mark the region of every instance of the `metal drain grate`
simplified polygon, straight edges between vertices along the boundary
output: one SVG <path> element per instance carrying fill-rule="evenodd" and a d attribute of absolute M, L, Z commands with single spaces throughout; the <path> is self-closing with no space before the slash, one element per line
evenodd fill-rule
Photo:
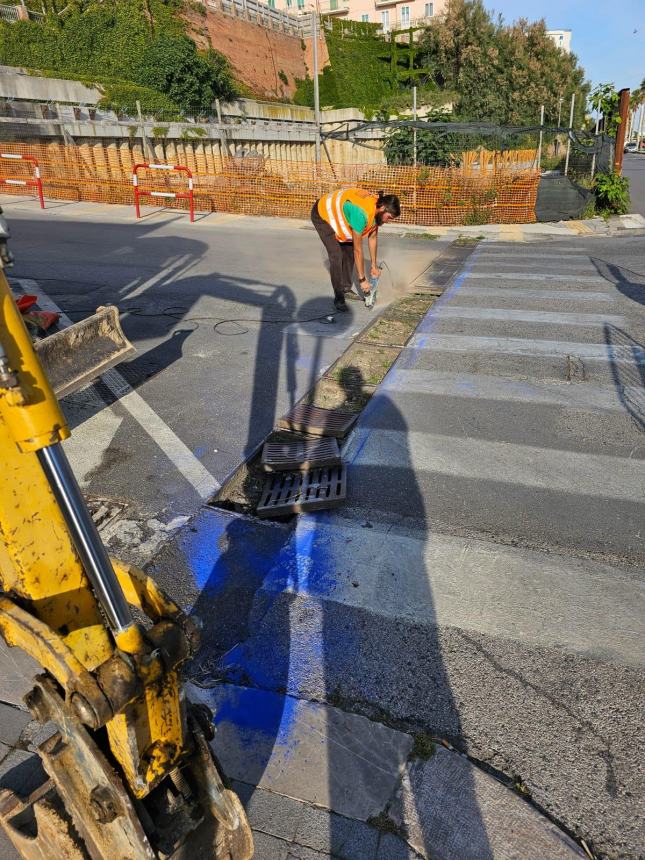
<path fill-rule="evenodd" d="M 314 440 L 295 440 L 291 442 L 268 442 L 264 444 L 261 460 L 262 468 L 268 472 L 295 470 L 307 470 L 315 468 L 330 467 L 341 463 L 339 446 L 335 438 L 322 438 Z"/>
<path fill-rule="evenodd" d="M 306 472 L 292 472 L 279 474 L 268 478 L 256 511 L 257 516 L 262 517 L 280 516 L 288 514 L 331 508 L 339 505 L 346 499 L 346 466 L 340 465 L 327 468 L 316 469 Z"/>
<path fill-rule="evenodd" d="M 319 436 L 332 436 L 340 439 L 344 438 L 358 417 L 358 413 L 351 413 L 317 407 L 304 404 L 298 404 L 279 421 L 279 428 L 289 430 L 303 432 Z"/>

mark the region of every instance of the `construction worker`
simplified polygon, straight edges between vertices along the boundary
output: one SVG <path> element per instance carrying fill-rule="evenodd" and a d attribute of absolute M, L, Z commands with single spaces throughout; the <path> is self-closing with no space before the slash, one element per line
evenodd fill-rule
<path fill-rule="evenodd" d="M 339 311 L 347 311 L 346 298 L 358 299 L 352 288 L 353 271 L 356 266 L 360 287 L 366 306 L 371 307 L 380 271 L 377 265 L 377 238 L 379 226 L 400 216 L 400 203 L 397 196 L 379 191 L 377 195 L 358 188 L 349 188 L 335 191 L 321 197 L 312 208 L 311 219 L 328 253 L 330 265 L 330 274 L 334 295 L 334 306 Z M 370 255 L 370 269 L 367 275 L 362 240 L 367 235 Z"/>

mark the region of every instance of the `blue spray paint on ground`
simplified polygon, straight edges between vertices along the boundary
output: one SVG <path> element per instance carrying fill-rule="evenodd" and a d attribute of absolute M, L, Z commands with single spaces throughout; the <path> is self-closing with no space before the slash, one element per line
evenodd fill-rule
<path fill-rule="evenodd" d="M 325 667 L 334 667 L 350 661 L 360 646 L 360 632 L 350 626 L 334 626 L 334 641 L 329 641 L 325 628 L 325 605 L 332 599 L 339 580 L 339 572 L 345 570 L 351 548 L 338 542 L 333 527 L 335 514 L 330 512 L 298 517 L 294 530 L 276 528 L 250 520 L 215 514 L 193 532 L 186 533 L 182 546 L 195 583 L 215 611 L 219 601 L 226 605 L 226 593 L 248 582 L 254 592 L 248 627 L 248 635 L 228 649 L 219 662 L 220 677 L 244 687 L 220 702 L 215 721 L 234 724 L 243 742 L 252 744 L 258 733 L 283 746 L 288 746 L 295 717 L 295 702 L 287 693 L 305 688 L 312 671 L 325 677 Z M 374 396 L 360 418 L 350 470 L 360 462 L 360 456 L 370 436 L 369 421 L 388 399 L 385 393 Z M 396 383 L 397 372 L 414 366 L 414 349 L 405 350 L 388 374 L 388 384 Z M 446 293 L 433 306 L 445 304 L 460 288 L 469 272 L 466 266 Z M 432 308 L 421 323 L 422 337 L 431 331 L 436 322 L 437 313 Z M 291 616 L 296 600 L 300 619 L 294 623 Z M 307 624 L 302 623 L 302 613 L 307 615 Z"/>
<path fill-rule="evenodd" d="M 223 689 L 225 695 L 218 695 L 214 723 L 216 727 L 227 722 L 235 726 L 243 743 L 253 743 L 258 740 L 254 737 L 258 733 L 263 734 L 276 744 L 289 748 L 291 729 L 297 718 L 297 701 L 291 697 L 284 697 L 258 689 L 246 688 L 237 688 L 227 685 Z"/>
<path fill-rule="evenodd" d="M 213 596 L 227 588 L 234 578 L 250 574 L 257 579 L 264 577 L 272 565 L 285 540 L 284 531 L 270 525 L 265 526 L 241 517 L 234 517 L 223 512 L 209 511 L 206 520 L 198 522 L 194 528 L 185 532 L 180 545 L 195 584 L 200 591 Z"/>
<path fill-rule="evenodd" d="M 313 668 L 317 673 L 328 658 L 322 621 L 309 629 L 310 636 L 295 643 L 292 639 L 290 608 L 293 601 L 311 598 L 312 611 L 322 614 L 321 601 L 333 593 L 342 561 L 336 558 L 328 539 L 329 529 L 320 534 L 320 523 L 328 520 L 325 513 L 299 517 L 294 528 L 267 523 L 214 510 L 203 512 L 183 535 L 180 545 L 187 565 L 200 592 L 194 611 L 204 623 L 206 641 L 212 640 L 218 645 L 220 657 L 205 656 L 215 677 L 257 692 L 258 696 L 224 703 L 217 713 L 216 721 L 228 720 L 237 726 L 243 743 L 252 743 L 253 734 L 259 732 L 282 744 L 287 744 L 294 718 L 292 700 L 279 693 L 302 688 Z M 227 624 L 237 639 L 230 647 L 224 635 L 218 636 L 218 618 L 221 612 L 228 615 Z M 261 700 L 262 691 L 270 691 L 274 698 Z M 237 611 L 240 615 L 239 623 L 229 617 Z M 337 644 L 347 652 L 351 642 Z"/>

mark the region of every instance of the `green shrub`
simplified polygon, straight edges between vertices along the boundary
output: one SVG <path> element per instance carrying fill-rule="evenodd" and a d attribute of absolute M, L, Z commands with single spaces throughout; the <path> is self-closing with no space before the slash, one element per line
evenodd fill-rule
<path fill-rule="evenodd" d="M 117 112 L 124 112 L 130 116 L 137 116 L 136 101 L 140 102 L 143 114 L 168 120 L 181 118 L 178 105 L 165 95 L 152 89 L 125 82 L 112 82 L 101 85 L 105 93 L 99 102 L 99 107 L 108 110 L 113 110 Z"/>
<path fill-rule="evenodd" d="M 432 166 L 458 166 L 460 162 L 459 153 L 468 147 L 464 145 L 463 135 L 417 130 L 417 164 Z M 414 140 L 413 129 L 408 127 L 402 127 L 389 134 L 384 145 L 384 150 L 387 164 L 398 165 L 412 165 L 414 160 Z M 447 117 L 441 116 L 440 121 L 447 121 Z M 439 118 L 429 116 L 428 120 L 434 120 Z"/>
<path fill-rule="evenodd" d="M 593 184 L 596 211 L 603 215 L 619 215 L 627 213 L 630 206 L 629 179 L 614 173 L 598 173 L 595 178 Z"/>
<path fill-rule="evenodd" d="M 69 12 L 63 17 L 48 15 L 43 23 L 23 22 L 12 24 L 0 23 L 0 63 L 40 70 L 65 78 L 90 79 L 100 82 L 118 82 L 119 86 L 130 83 L 165 96 L 163 110 L 190 109 L 208 110 L 214 98 L 229 100 L 236 96 L 237 90 L 226 59 L 217 51 L 200 52 L 186 34 L 184 22 L 174 14 L 181 5 L 175 0 L 134 0 L 130 2 L 103 4 L 70 4 Z M 130 99 L 122 88 L 105 96 L 115 106 L 120 98 Z M 147 6 L 152 11 L 152 21 L 147 14 Z M 150 94 L 146 102 L 155 101 Z"/>

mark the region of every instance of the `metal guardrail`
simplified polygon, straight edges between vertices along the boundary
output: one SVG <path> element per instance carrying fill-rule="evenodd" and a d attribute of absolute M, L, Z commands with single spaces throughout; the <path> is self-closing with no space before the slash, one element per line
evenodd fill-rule
<path fill-rule="evenodd" d="M 0 5 L 0 20 L 10 23 L 14 23 L 22 19 L 19 6 Z M 43 20 L 45 16 L 41 13 L 35 12 L 28 10 L 28 19 L 39 22 Z"/>
<path fill-rule="evenodd" d="M 227 15 L 248 20 L 263 27 L 301 37 L 309 34 L 311 28 L 310 15 L 297 16 L 281 10 L 273 9 L 259 0 L 199 0 L 207 9 L 220 12 Z"/>
<path fill-rule="evenodd" d="M 0 5 L 0 20 L 12 23 L 16 21 L 20 20 L 20 16 L 18 7 L 14 6 Z"/>

